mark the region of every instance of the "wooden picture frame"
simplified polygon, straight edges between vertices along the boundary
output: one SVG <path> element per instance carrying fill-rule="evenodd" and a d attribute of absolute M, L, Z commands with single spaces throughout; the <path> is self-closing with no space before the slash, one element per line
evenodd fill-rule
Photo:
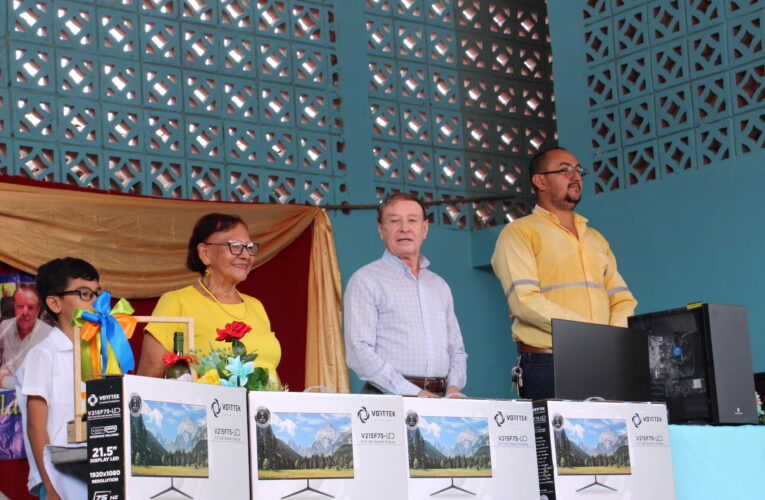
<path fill-rule="evenodd" d="M 74 420 L 68 422 L 67 427 L 68 443 L 78 443 L 85 442 L 87 438 L 87 432 L 81 385 L 82 381 L 80 329 L 79 327 L 75 329 L 73 345 L 74 343 L 74 379 L 73 392 L 75 413 Z M 194 347 L 194 319 L 190 317 L 154 316 L 132 316 L 140 323 L 181 323 L 186 325 L 186 338 L 187 352 L 193 351 Z M 196 374 L 194 368 L 190 367 L 191 370 L 192 380 L 196 379 Z M 108 374 L 92 374 L 98 376 L 105 376 Z"/>

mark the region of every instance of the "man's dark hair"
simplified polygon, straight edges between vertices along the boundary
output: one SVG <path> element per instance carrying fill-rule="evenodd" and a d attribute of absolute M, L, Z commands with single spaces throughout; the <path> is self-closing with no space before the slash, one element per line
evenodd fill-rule
<path fill-rule="evenodd" d="M 49 308 L 46 300 L 48 296 L 55 295 L 66 290 L 70 279 L 82 279 L 90 281 L 99 281 L 99 273 L 91 264 L 79 258 L 66 257 L 52 260 L 44 264 L 38 268 L 35 284 L 40 299 L 44 305 L 46 311 L 56 319 L 58 315 Z"/>
<path fill-rule="evenodd" d="M 423 212 L 423 218 L 427 220 L 427 209 L 423 201 L 415 195 L 410 193 L 398 192 L 390 194 L 382 201 L 378 207 L 377 220 L 378 223 L 382 223 L 382 216 L 386 208 L 395 201 L 402 200 L 413 201 L 419 204 Z"/>
<path fill-rule="evenodd" d="M 247 227 L 246 223 L 238 216 L 234 215 L 217 213 L 211 213 L 203 216 L 196 222 L 189 241 L 186 265 L 189 270 L 197 272 L 204 276 L 206 267 L 199 257 L 197 246 L 207 240 L 214 233 L 226 231 L 239 224 L 241 224 Z"/>
<path fill-rule="evenodd" d="M 529 176 L 530 180 L 532 177 L 540 172 L 540 170 L 544 163 L 544 158 L 549 152 L 558 150 L 569 151 L 564 148 L 559 146 L 556 146 L 541 150 L 533 156 L 529 163 Z"/>

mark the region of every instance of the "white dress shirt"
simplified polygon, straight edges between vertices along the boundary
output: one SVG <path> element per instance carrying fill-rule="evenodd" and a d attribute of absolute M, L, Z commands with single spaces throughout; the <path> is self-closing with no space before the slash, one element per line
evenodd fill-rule
<path fill-rule="evenodd" d="M 22 413 L 22 425 L 24 433 L 24 442 L 30 468 L 28 482 L 29 491 L 37 488 L 42 481 L 40 473 L 29 442 L 27 423 L 28 412 L 27 405 L 29 396 L 38 396 L 46 400 L 48 409 L 47 430 L 51 445 L 64 445 L 68 444 L 67 431 L 67 422 L 74 419 L 73 374 L 73 342 L 56 326 L 45 339 L 30 349 L 16 374 L 16 391 L 20 409 Z M 51 469 L 49 473 L 54 487 L 63 499 L 78 499 L 87 497 L 87 484 L 82 481 L 70 484 L 57 481 L 59 475 Z"/>
<path fill-rule="evenodd" d="M 466 380 L 466 355 L 459 326 L 454 311 L 453 300 L 450 288 L 442 278 L 427 269 L 429 261 L 421 255 L 418 278 L 414 276 L 406 263 L 386 250 L 382 258 L 359 269 L 349 280 L 344 296 L 344 333 L 348 366 L 363 380 L 367 381 L 385 392 L 397 394 L 417 394 L 420 388 L 405 379 L 403 375 L 421 377 L 446 377 L 448 386 L 464 387 Z"/>
<path fill-rule="evenodd" d="M 37 318 L 34 327 L 30 333 L 23 339 L 19 336 L 16 319 L 12 318 L 0 323 L 0 352 L 2 352 L 2 357 L 0 360 L 0 384 L 4 387 L 13 389 L 15 382 L 15 372 L 21 364 L 27 352 L 47 336 L 53 327 Z"/>

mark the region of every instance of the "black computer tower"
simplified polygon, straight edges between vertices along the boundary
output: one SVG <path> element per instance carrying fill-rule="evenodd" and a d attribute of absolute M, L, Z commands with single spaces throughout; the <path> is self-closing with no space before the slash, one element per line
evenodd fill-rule
<path fill-rule="evenodd" d="M 754 424 L 757 419 L 752 361 L 746 308 L 742 306 L 711 304 L 696 304 L 682 308 L 633 316 L 628 319 L 629 327 L 644 330 L 648 335 L 651 400 L 666 401 L 670 423 L 704 422 L 715 424 Z"/>
<path fill-rule="evenodd" d="M 761 398 L 765 395 L 765 372 L 754 373 L 754 377 L 755 391 L 759 394 Z"/>

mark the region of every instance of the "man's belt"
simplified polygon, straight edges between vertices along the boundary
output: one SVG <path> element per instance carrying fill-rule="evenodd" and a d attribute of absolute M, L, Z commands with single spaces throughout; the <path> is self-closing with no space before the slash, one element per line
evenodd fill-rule
<path fill-rule="evenodd" d="M 518 353 L 545 353 L 552 354 L 553 350 L 550 348 L 537 347 L 528 345 L 522 342 L 517 342 Z"/>
<path fill-rule="evenodd" d="M 420 388 L 426 391 L 436 393 L 444 393 L 446 390 L 446 379 L 442 377 L 424 377 L 404 376 L 405 379 Z"/>

